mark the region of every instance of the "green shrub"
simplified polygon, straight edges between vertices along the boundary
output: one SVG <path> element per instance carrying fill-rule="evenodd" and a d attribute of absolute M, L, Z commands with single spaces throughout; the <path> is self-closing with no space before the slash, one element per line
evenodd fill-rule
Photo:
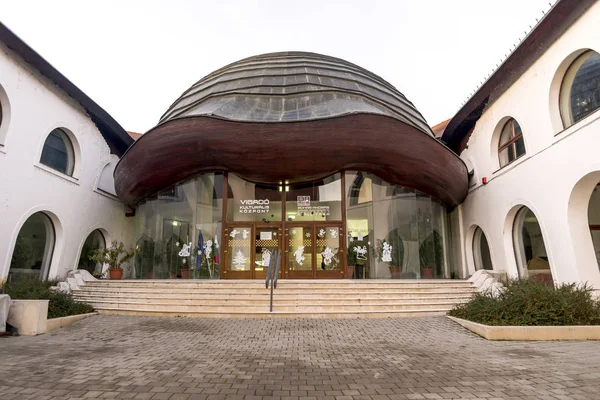
<path fill-rule="evenodd" d="M 92 312 L 93 308 L 90 304 L 75 301 L 70 294 L 63 293 L 50 290 L 50 287 L 57 285 L 56 281 L 21 280 L 11 283 L 6 283 L 3 287 L 4 293 L 9 295 L 11 299 L 20 300 L 49 300 L 48 315 L 49 319 Z"/>
<path fill-rule="evenodd" d="M 450 315 L 456 317 L 488 325 L 503 326 L 554 326 L 577 325 L 600 325 L 600 303 L 592 298 L 591 290 L 587 285 L 563 284 L 557 287 L 533 279 L 511 280 L 505 285 L 505 289 L 497 297 L 493 297 L 491 293 L 478 293 L 467 303 L 459 305 L 450 311 Z"/>

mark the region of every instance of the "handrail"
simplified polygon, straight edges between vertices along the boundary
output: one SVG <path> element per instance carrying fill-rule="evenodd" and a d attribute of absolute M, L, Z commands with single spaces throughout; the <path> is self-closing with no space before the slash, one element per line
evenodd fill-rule
<path fill-rule="evenodd" d="M 270 288 L 269 287 L 269 281 L 271 278 L 272 271 L 274 260 L 272 256 L 269 261 L 268 268 L 265 280 L 266 289 Z"/>
<path fill-rule="evenodd" d="M 273 282 L 273 286 L 276 290 L 277 286 L 278 277 L 280 266 L 280 259 L 281 261 L 280 252 L 282 251 L 278 250 L 277 253 L 276 267 L 275 268 Z"/>
<path fill-rule="evenodd" d="M 266 280 L 266 284 L 267 290 L 269 287 L 269 280 L 271 281 L 270 302 L 270 312 L 274 311 L 273 310 L 273 292 L 276 287 L 277 283 L 278 274 L 280 266 L 281 254 L 281 250 L 277 250 L 271 258 L 269 262 L 269 266 Z"/>

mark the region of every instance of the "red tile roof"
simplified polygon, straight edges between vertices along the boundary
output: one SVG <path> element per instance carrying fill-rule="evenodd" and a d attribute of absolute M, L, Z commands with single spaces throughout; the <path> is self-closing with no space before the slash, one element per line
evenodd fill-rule
<path fill-rule="evenodd" d="M 431 128 L 436 138 L 437 138 L 441 137 L 444 132 L 445 129 L 451 120 L 451 119 L 452 118 L 448 119 L 435 125 Z"/>
<path fill-rule="evenodd" d="M 128 131 L 127 132 L 132 139 L 136 140 L 140 137 L 143 136 L 141 135 L 143 134 L 134 132 Z"/>

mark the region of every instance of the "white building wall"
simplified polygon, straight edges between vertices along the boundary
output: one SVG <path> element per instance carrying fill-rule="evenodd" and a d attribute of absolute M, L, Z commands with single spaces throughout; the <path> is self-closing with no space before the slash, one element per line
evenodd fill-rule
<path fill-rule="evenodd" d="M 494 269 L 507 272 L 514 277 L 517 273 L 512 236 L 514 217 L 520 206 L 527 206 L 535 213 L 540 224 L 552 272 L 555 282 L 588 282 L 600 289 L 600 276 L 587 220 L 588 202 L 593 189 L 600 179 L 600 110 L 567 129 L 563 129 L 558 106 L 560 85 L 565 71 L 573 59 L 589 48 L 600 53 L 600 31 L 597 27 L 600 19 L 600 3 L 596 3 L 527 71 L 493 104 L 481 116 L 461 157 L 474 166 L 477 180 L 460 208 L 463 226 L 461 233 L 464 256 L 462 261 L 467 275 L 474 272 L 472 242 L 475 225 L 482 228 L 489 242 Z M 508 117 L 516 118 L 523 131 L 527 155 L 500 169 L 497 152 L 499 132 Z M 488 184 L 484 186 L 480 180 L 487 176 Z"/>
<path fill-rule="evenodd" d="M 4 106 L 3 124 L 0 128 L 0 173 L 0 282 L 7 277 L 13 250 L 18 232 L 28 217 L 38 211 L 45 211 L 53 220 L 56 233 L 56 241 L 49 273 L 49 277 L 61 277 L 77 266 L 83 242 L 93 229 L 102 229 L 108 242 L 118 240 L 130 245 L 133 237 L 133 218 L 125 218 L 125 207 L 117 198 L 97 189 L 101 172 L 108 163 L 115 163 L 118 159 L 115 155 L 111 155 L 107 144 L 98 129 L 81 106 L 6 48 L 0 43 L 0 100 Z M 73 177 L 69 177 L 42 165 L 39 161 L 45 139 L 52 130 L 60 127 L 69 132 L 75 139 L 76 166 Z"/>

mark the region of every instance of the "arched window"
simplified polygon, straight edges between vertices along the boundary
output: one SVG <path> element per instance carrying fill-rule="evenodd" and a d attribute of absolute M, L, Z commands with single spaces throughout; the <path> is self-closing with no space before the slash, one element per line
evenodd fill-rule
<path fill-rule="evenodd" d="M 521 277 L 534 277 L 545 281 L 552 282 L 552 276 L 548 258 L 545 247 L 544 240 L 542 235 L 541 228 L 535 215 L 529 208 L 523 207 L 518 212 L 516 216 L 513 228 L 513 241 L 519 273 Z"/>
<path fill-rule="evenodd" d="M 100 230 L 95 230 L 89 234 L 85 241 L 83 245 L 78 264 L 78 269 L 84 269 L 93 274 L 96 272 L 101 273 L 101 268 L 102 266 L 98 263 L 89 259 L 90 256 L 98 249 L 104 249 L 106 246 L 106 242 L 104 236 Z M 99 271 L 95 270 L 99 269 Z"/>
<path fill-rule="evenodd" d="M 506 123 L 502 129 L 499 142 L 498 150 L 500 166 L 500 168 L 514 161 L 525 154 L 525 148 L 523 134 L 520 126 L 515 119 L 511 118 Z"/>
<path fill-rule="evenodd" d="M 72 176 L 74 168 L 74 154 L 73 145 L 68 135 L 61 129 L 56 128 L 48 136 L 44 144 L 40 161 L 41 163 L 66 175 Z"/>
<path fill-rule="evenodd" d="M 587 51 L 576 59 L 568 69 L 562 83 L 560 97 L 560 106 L 561 114 L 565 128 L 570 126 L 584 118 L 600 108 L 600 54 L 593 51 Z"/>
<path fill-rule="evenodd" d="M 23 279 L 47 279 L 55 241 L 54 227 L 49 217 L 45 214 L 41 212 L 37 212 L 28 218 L 22 227 L 18 234 L 12 256 L 9 272 L 9 278 L 11 281 Z"/>
<path fill-rule="evenodd" d="M 474 235 L 473 242 L 473 251 L 475 267 L 475 270 L 479 270 L 483 269 L 488 270 L 493 270 L 493 268 L 490 251 L 489 245 L 485 235 L 481 228 L 477 227 Z"/>

